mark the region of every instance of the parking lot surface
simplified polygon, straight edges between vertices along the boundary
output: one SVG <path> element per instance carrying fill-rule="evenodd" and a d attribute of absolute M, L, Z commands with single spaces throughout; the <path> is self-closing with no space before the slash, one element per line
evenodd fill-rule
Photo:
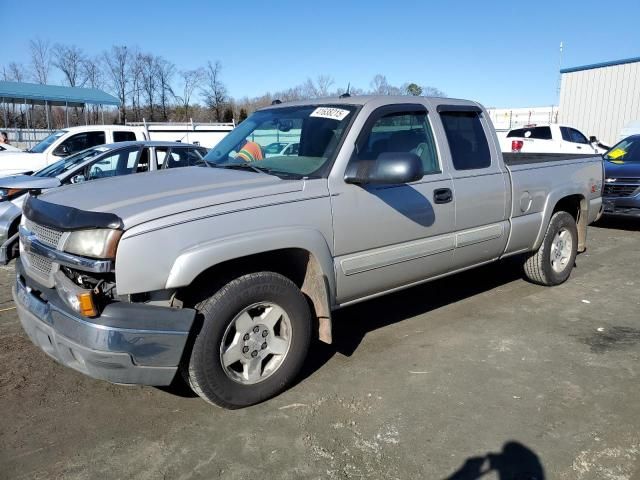
<path fill-rule="evenodd" d="M 0 478 L 84 479 L 103 478 L 178 479 L 416 478 L 429 479 L 640 479 L 640 222 L 616 220 L 590 227 L 589 250 L 577 258 L 577 267 L 567 283 L 550 289 L 525 282 L 516 261 L 505 261 L 341 310 L 334 315 L 334 346 L 316 345 L 303 376 L 295 387 L 269 402 L 239 411 L 218 410 L 184 390 L 118 386 L 91 379 L 55 363 L 31 344 L 21 329 L 10 296 L 14 265 L 0 269 Z"/>

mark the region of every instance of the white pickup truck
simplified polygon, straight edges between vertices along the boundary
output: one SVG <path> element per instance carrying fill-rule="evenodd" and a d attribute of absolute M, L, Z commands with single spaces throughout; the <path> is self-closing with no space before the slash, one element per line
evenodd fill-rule
<path fill-rule="evenodd" d="M 607 147 L 600 145 L 596 137 L 592 136 L 588 139 L 583 133 L 574 128 L 556 124 L 549 124 L 545 125 L 531 125 L 511 130 L 500 140 L 501 152 L 549 153 L 574 154 L 601 154 L 607 151 Z"/>
<path fill-rule="evenodd" d="M 30 173 L 37 171 L 67 156 L 98 145 L 127 141 L 138 141 L 145 140 L 182 142 L 187 143 L 195 143 L 207 148 L 211 148 L 226 136 L 235 126 L 231 123 L 226 124 L 164 123 L 140 123 L 121 126 L 115 125 L 96 125 L 71 127 L 56 131 L 27 151 L 6 151 L 0 157 L 0 176 Z"/>

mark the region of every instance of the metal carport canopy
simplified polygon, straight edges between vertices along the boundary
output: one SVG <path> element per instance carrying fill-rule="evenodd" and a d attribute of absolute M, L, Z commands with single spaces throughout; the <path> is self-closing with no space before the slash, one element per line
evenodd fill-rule
<path fill-rule="evenodd" d="M 119 106 L 120 102 L 117 98 L 98 89 L 35 84 L 20 82 L 0 81 L 0 101 L 6 103 L 42 105 L 61 106 L 76 106 L 80 107 L 86 104 L 107 105 Z"/>

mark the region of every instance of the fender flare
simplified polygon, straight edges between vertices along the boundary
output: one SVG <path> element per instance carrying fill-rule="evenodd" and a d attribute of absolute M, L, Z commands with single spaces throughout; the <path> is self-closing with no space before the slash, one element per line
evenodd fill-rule
<path fill-rule="evenodd" d="M 584 194 L 585 193 L 575 189 L 568 188 L 554 192 L 548 196 L 543 212 L 544 212 L 540 228 L 533 247 L 533 252 L 540 248 L 556 205 L 563 199 L 567 197 L 576 196 L 581 197 L 580 202 L 580 217 L 584 218 L 588 218 L 588 209 L 589 207 Z M 586 238 L 586 230 L 587 222 L 582 222 L 584 225 L 584 232 L 580 232 L 581 225 L 578 225 L 579 234 L 579 238 Z"/>
<path fill-rule="evenodd" d="M 311 228 L 297 227 L 290 228 L 286 227 L 245 233 L 217 239 L 191 247 L 183 251 L 174 261 L 167 279 L 165 289 L 173 289 L 188 286 L 202 273 L 208 269 L 226 261 L 237 259 L 246 256 L 290 248 L 305 250 L 314 256 L 318 263 L 326 280 L 328 289 L 328 299 L 332 305 L 335 298 L 336 284 L 333 262 L 333 258 L 326 240 L 320 231 Z"/>

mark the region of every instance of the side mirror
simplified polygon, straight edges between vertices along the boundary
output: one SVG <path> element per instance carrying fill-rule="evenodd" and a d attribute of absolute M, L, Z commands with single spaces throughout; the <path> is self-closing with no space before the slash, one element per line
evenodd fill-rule
<path fill-rule="evenodd" d="M 423 168 L 421 160 L 415 153 L 393 152 L 387 152 L 380 154 L 376 160 L 358 160 L 349 164 L 345 176 L 345 182 L 356 184 L 399 184 L 408 183 L 422 179 L 423 175 Z"/>
<path fill-rule="evenodd" d="M 593 135 L 589 137 L 589 143 L 597 143 L 598 141 L 598 140 L 595 135 L 594 137 Z"/>
<path fill-rule="evenodd" d="M 68 147 L 65 145 L 61 145 L 53 151 L 53 155 L 62 157 L 67 156 L 70 154 Z"/>
<path fill-rule="evenodd" d="M 85 181 L 86 181 L 85 175 L 79 174 L 74 176 L 71 179 L 71 183 L 74 184 L 81 183 Z"/>

